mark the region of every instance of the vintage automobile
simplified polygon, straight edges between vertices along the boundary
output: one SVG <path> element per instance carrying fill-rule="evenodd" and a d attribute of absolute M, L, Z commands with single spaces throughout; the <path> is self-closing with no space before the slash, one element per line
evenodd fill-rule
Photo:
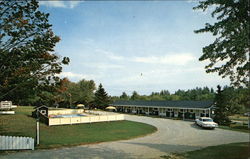
<path fill-rule="evenodd" d="M 208 117 L 201 117 L 197 119 L 196 118 L 195 122 L 197 125 L 202 127 L 203 128 L 208 128 L 213 129 L 219 126 L 218 125 L 218 124 L 213 121 L 214 120 Z"/>

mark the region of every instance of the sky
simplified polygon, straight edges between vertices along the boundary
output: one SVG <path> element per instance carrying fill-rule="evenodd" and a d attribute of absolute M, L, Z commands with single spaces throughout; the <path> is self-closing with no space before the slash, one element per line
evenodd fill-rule
<path fill-rule="evenodd" d="M 204 68 L 208 61 L 200 61 L 198 60 L 202 53 L 202 48 L 213 42 L 214 38 L 210 33 L 199 34 L 195 34 L 194 31 L 203 27 L 205 23 L 214 21 L 210 15 L 211 9 L 205 12 L 199 11 L 194 11 L 192 8 L 197 5 L 197 1 L 40 1 L 40 10 L 44 12 L 50 13 L 49 21 L 55 34 L 60 36 L 61 40 L 55 48 L 55 52 L 62 57 L 66 56 L 70 58 L 70 64 L 63 67 L 63 71 L 59 76 L 66 77 L 72 81 L 76 82 L 82 79 L 89 80 L 94 80 L 97 86 L 101 83 L 109 95 L 118 96 L 125 92 L 130 95 L 134 90 L 143 95 L 148 95 L 152 92 L 158 92 L 162 90 L 169 90 L 172 94 L 179 89 L 185 90 L 197 87 L 204 87 L 206 86 L 214 88 L 219 84 L 223 86 L 229 84 L 229 79 L 223 79 L 215 73 L 207 74 Z"/>

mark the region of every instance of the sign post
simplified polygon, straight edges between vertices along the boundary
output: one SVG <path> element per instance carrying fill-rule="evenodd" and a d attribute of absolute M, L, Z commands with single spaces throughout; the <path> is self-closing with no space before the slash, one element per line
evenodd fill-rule
<path fill-rule="evenodd" d="M 39 145 L 39 110 L 37 109 L 36 113 L 37 117 L 36 122 L 36 145 Z"/>

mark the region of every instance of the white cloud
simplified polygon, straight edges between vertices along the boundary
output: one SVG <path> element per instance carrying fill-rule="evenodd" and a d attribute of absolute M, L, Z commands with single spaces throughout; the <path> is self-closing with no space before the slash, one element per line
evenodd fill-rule
<path fill-rule="evenodd" d="M 197 0 L 186 0 L 187 3 L 197 3 Z"/>
<path fill-rule="evenodd" d="M 62 1 L 52 0 L 50 1 L 39 1 L 39 4 L 42 5 L 49 7 L 62 8 L 73 8 L 77 6 L 80 2 L 81 1 Z"/>
<path fill-rule="evenodd" d="M 188 54 L 187 53 L 183 54 L 174 54 L 162 56 L 158 56 L 142 57 L 134 57 L 131 61 L 143 63 L 155 64 L 159 64 L 176 65 L 184 65 L 191 61 L 195 60 L 196 59 L 192 54 Z"/>
<path fill-rule="evenodd" d="M 70 78 L 77 79 L 91 79 L 95 77 L 93 75 L 89 75 L 81 74 L 70 72 L 62 72 L 58 75 L 61 77 L 66 77 L 72 79 Z"/>
<path fill-rule="evenodd" d="M 80 2 L 81 1 L 70 1 L 69 4 L 70 9 L 71 8 L 75 8 Z"/>
<path fill-rule="evenodd" d="M 91 68 L 103 70 L 108 69 L 121 69 L 125 67 L 123 65 L 115 64 L 107 63 L 109 62 L 105 63 L 96 62 L 94 63 L 85 63 L 81 65 L 84 65 L 86 67 Z"/>
<path fill-rule="evenodd" d="M 219 84 L 224 85 L 225 83 L 229 83 L 229 79 L 223 79 L 216 74 L 207 74 L 203 68 L 198 66 L 180 66 L 182 67 L 177 66 L 179 67 L 159 68 L 146 69 L 139 72 L 138 70 L 133 72 L 127 73 L 123 76 L 119 76 L 119 79 L 112 79 L 108 82 L 116 86 L 124 87 L 124 89 L 136 90 L 137 91 L 143 90 L 148 92 L 152 92 L 152 89 L 159 89 L 156 91 L 160 91 L 162 89 L 169 89 L 173 90 L 182 89 L 189 89 L 197 87 L 201 87 L 205 86 L 214 87 Z"/>
<path fill-rule="evenodd" d="M 118 56 L 113 54 L 109 54 L 108 57 L 113 60 L 122 60 L 125 59 L 121 56 Z"/>
<path fill-rule="evenodd" d="M 100 49 L 96 49 L 96 52 L 102 53 L 103 54 L 107 57 L 112 60 L 119 60 L 117 61 L 122 60 L 125 58 L 122 56 L 117 55 L 112 52 Z"/>
<path fill-rule="evenodd" d="M 64 2 L 62 1 L 39 1 L 39 4 L 42 5 L 49 7 L 53 7 L 66 8 L 66 6 Z"/>

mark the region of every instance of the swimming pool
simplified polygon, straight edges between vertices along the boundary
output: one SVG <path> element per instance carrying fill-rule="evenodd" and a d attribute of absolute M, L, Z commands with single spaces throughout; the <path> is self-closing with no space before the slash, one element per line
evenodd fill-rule
<path fill-rule="evenodd" d="M 87 115 L 79 114 L 65 114 L 61 115 L 56 115 L 52 117 L 55 118 L 62 118 L 75 117 L 80 117 L 85 116 Z"/>

